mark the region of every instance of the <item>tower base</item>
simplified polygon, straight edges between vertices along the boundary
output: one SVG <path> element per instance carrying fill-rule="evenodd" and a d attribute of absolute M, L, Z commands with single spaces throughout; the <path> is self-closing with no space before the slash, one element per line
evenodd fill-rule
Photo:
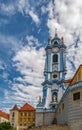
<path fill-rule="evenodd" d="M 40 126 L 47 125 L 56 124 L 56 115 L 54 110 L 50 111 L 52 110 L 44 110 L 41 112 L 37 112 L 36 110 L 36 126 Z"/>

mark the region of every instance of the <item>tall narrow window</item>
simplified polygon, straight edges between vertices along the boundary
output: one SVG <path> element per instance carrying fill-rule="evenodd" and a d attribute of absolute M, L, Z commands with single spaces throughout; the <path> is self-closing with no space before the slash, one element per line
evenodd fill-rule
<path fill-rule="evenodd" d="M 58 62 L 58 56 L 59 55 L 55 54 L 53 56 L 53 62 Z"/>
<path fill-rule="evenodd" d="M 64 110 L 64 103 L 62 103 L 62 110 Z"/>
<path fill-rule="evenodd" d="M 57 102 L 57 93 L 55 91 L 52 95 L 52 102 Z"/>
<path fill-rule="evenodd" d="M 13 111 L 12 116 L 13 118 L 15 114 L 15 113 Z"/>

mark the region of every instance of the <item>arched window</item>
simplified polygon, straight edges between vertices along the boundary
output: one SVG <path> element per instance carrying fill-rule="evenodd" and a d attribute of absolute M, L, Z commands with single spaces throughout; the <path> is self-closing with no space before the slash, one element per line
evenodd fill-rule
<path fill-rule="evenodd" d="M 53 56 L 53 62 L 58 62 L 58 56 L 59 55 L 55 54 Z"/>
<path fill-rule="evenodd" d="M 57 93 L 55 91 L 52 95 L 52 102 L 57 102 Z"/>

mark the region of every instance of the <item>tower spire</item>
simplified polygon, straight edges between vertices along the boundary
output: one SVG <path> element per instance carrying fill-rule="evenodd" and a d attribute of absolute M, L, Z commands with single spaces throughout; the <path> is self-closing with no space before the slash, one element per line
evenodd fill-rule
<path fill-rule="evenodd" d="M 57 32 L 57 28 L 55 28 L 55 37 L 59 36 L 58 35 Z"/>

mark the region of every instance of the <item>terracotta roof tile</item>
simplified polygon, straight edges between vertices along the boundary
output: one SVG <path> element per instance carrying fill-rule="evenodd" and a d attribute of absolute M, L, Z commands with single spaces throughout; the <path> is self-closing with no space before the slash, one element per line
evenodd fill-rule
<path fill-rule="evenodd" d="M 0 116 L 1 116 L 9 120 L 9 114 L 6 113 L 0 110 Z"/>
<path fill-rule="evenodd" d="M 25 103 L 23 107 L 20 108 L 20 112 L 22 110 L 26 111 L 27 110 L 32 110 L 32 111 L 36 109 L 30 105 L 31 104 Z"/>
<path fill-rule="evenodd" d="M 19 109 L 17 105 L 13 105 L 15 106 L 11 109 L 9 110 L 19 110 Z"/>

